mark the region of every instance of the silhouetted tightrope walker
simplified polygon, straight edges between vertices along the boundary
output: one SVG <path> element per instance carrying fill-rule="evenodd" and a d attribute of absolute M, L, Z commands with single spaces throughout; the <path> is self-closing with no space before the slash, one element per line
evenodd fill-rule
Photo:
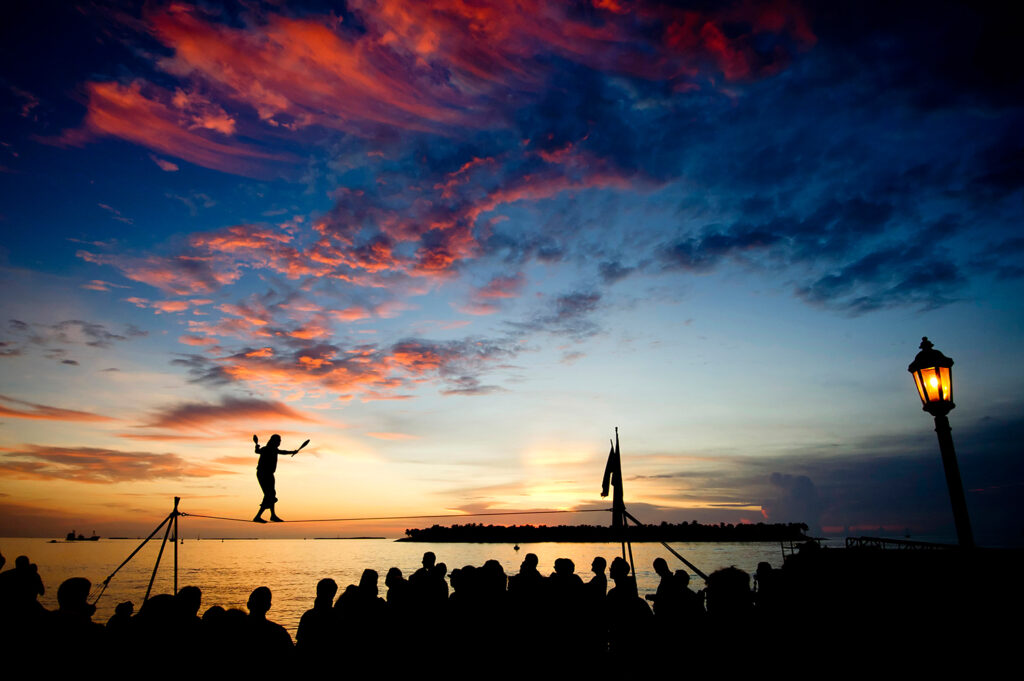
<path fill-rule="evenodd" d="M 258 436 L 254 434 L 252 439 L 255 446 L 255 453 L 259 455 L 259 459 L 257 467 L 257 479 L 263 492 L 263 498 L 257 513 L 252 522 L 266 523 L 262 516 L 265 510 L 270 510 L 270 522 L 284 522 L 275 512 L 275 507 L 278 500 L 276 493 L 275 473 L 279 454 L 287 454 L 293 456 L 309 444 L 310 440 L 306 440 L 295 450 L 280 450 L 281 438 L 279 434 L 272 434 L 266 446 L 260 447 Z"/>

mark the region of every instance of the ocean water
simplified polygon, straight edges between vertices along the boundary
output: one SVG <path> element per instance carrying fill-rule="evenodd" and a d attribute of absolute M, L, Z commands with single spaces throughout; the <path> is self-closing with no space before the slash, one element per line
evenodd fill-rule
<path fill-rule="evenodd" d="M 583 580 L 589 580 L 591 560 L 600 554 L 609 562 L 621 553 L 620 544 L 592 543 L 547 543 L 521 544 L 518 552 L 509 544 L 412 543 L 381 539 L 321 540 L 310 539 L 200 540 L 186 538 L 177 546 L 179 586 L 196 585 L 204 592 L 200 614 L 212 605 L 244 608 L 250 592 L 258 586 L 269 586 L 274 597 L 268 617 L 286 627 L 293 636 L 302 613 L 312 607 L 317 580 L 331 576 L 342 590 L 349 584 L 357 583 L 364 568 L 374 568 L 379 574 L 380 596 L 386 595 L 383 580 L 388 568 L 399 567 L 407 579 L 420 565 L 423 552 L 430 550 L 451 570 L 466 565 L 479 566 L 492 557 L 500 562 L 508 576 L 517 573 L 525 553 L 536 553 L 542 575 L 551 573 L 556 558 L 571 558 Z M 0 538 L 0 551 L 8 560 L 5 570 L 11 568 L 17 555 L 26 555 L 37 565 L 47 591 L 40 600 L 46 608 L 56 609 L 56 591 L 61 582 L 70 577 L 86 577 L 93 582 L 93 597 L 98 594 L 101 582 L 141 543 L 139 539 L 102 539 L 97 542 L 49 543 L 48 539 Z M 752 574 L 761 560 L 781 568 L 784 549 L 777 543 L 671 543 L 673 548 L 705 573 L 733 565 Z M 156 561 L 160 542 L 154 539 L 114 576 L 98 604 L 94 621 L 105 623 L 119 601 L 132 601 L 138 611 Z M 658 579 L 652 568 L 653 559 L 664 556 L 672 570 L 686 568 L 659 543 L 634 543 L 632 547 L 640 595 L 655 592 Z M 168 541 L 154 582 L 153 593 L 171 593 L 173 586 L 174 545 Z M 704 584 L 691 570 L 691 588 L 700 589 Z"/>

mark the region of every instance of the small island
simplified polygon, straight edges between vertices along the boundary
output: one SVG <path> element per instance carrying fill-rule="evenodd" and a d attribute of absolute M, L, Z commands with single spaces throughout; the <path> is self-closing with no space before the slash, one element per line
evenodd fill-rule
<path fill-rule="evenodd" d="M 627 539 L 632 542 L 753 542 L 806 541 L 809 528 L 803 523 L 710 524 L 706 525 L 693 521 L 674 524 L 663 522 L 659 525 L 631 526 L 623 533 L 621 529 L 607 526 L 587 525 L 563 525 L 553 526 L 515 525 L 509 526 L 474 524 L 445 526 L 435 525 L 429 528 L 405 530 L 406 537 L 396 540 L 413 542 L 464 543 L 608 542 L 617 542 Z"/>

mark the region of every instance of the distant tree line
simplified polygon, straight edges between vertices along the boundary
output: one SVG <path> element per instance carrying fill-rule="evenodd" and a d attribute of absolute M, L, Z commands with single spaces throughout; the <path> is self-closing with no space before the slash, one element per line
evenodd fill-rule
<path fill-rule="evenodd" d="M 623 535 L 622 530 L 608 526 L 586 525 L 564 525 L 552 526 L 516 525 L 508 526 L 475 524 L 445 526 L 435 525 L 429 528 L 405 530 L 406 537 L 397 541 L 469 543 L 591 542 L 619 541 L 627 537 L 630 541 L 719 542 L 801 541 L 807 539 L 808 526 L 803 523 L 710 524 L 706 525 L 693 521 L 674 524 L 663 522 L 659 525 L 630 526 Z"/>

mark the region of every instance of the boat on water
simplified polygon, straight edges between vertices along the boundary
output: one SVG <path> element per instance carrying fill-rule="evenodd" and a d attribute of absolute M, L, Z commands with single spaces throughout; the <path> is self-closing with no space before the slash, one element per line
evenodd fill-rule
<path fill-rule="evenodd" d="M 77 534 L 77 536 L 73 530 L 67 534 L 65 538 L 66 541 L 98 541 L 101 537 L 93 531 L 91 535 L 87 537 L 82 534 Z"/>

